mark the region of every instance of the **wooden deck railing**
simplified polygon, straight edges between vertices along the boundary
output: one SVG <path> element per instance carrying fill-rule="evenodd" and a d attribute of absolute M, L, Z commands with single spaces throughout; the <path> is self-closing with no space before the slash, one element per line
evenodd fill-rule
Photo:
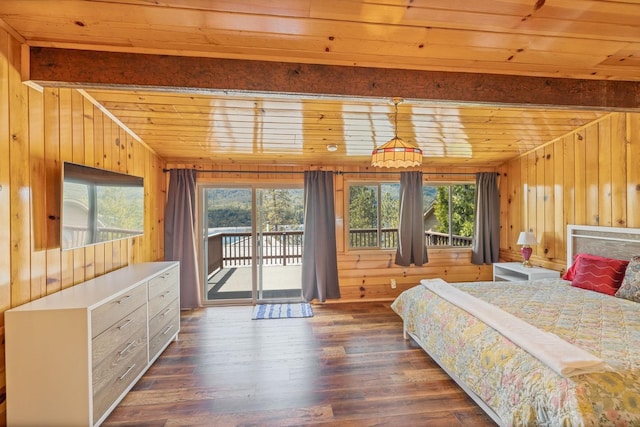
<path fill-rule="evenodd" d="M 226 267 L 241 266 L 250 266 L 252 262 L 253 252 L 252 253 L 251 233 L 245 232 L 212 233 L 207 239 L 208 259 L 208 270 L 209 274 Z M 283 232 L 264 232 L 260 241 L 262 257 L 261 262 L 265 265 L 282 265 L 301 264 L 303 231 L 285 231 Z M 425 236 L 425 242 L 427 246 L 448 246 L 467 247 L 471 245 L 471 237 L 454 236 L 451 242 L 448 234 L 426 231 Z M 377 247 L 377 230 L 372 229 L 352 230 L 350 234 L 350 246 L 359 248 Z M 397 247 L 397 229 L 382 229 L 381 233 L 382 249 L 389 249 Z"/>
<path fill-rule="evenodd" d="M 429 231 L 425 231 L 425 242 L 427 246 L 450 246 L 463 247 L 470 246 L 472 241 L 472 237 L 453 236 L 451 240 L 448 234 Z M 351 230 L 350 235 L 350 248 L 373 248 L 378 247 L 377 236 L 377 230 L 373 229 L 363 229 L 359 230 Z M 396 248 L 398 239 L 397 229 L 381 229 L 381 248 L 386 249 Z"/>

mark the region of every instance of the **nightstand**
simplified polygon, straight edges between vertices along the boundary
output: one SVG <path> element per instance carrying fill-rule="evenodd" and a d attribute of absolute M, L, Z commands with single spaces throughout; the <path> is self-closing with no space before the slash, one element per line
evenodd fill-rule
<path fill-rule="evenodd" d="M 493 263 L 493 281 L 523 281 L 540 279 L 545 278 L 559 278 L 560 274 L 558 271 L 537 267 L 524 268 L 520 262 L 509 262 L 505 263 Z"/>

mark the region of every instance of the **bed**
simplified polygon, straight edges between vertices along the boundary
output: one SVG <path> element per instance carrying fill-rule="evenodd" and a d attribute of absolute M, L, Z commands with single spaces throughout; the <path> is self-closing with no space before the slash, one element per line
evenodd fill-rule
<path fill-rule="evenodd" d="M 640 426 L 640 302 L 640 291 L 632 286 L 640 286 L 640 229 L 579 226 L 568 226 L 567 239 L 568 279 L 544 279 L 528 282 L 469 282 L 443 285 L 468 298 L 472 305 L 451 302 L 438 292 L 432 279 L 405 291 L 392 303 L 392 308 L 403 320 L 405 334 L 414 339 L 487 413 L 498 424 L 504 426 Z M 583 353 L 599 362 L 593 370 L 567 372 L 529 351 L 532 345 L 514 339 L 508 332 L 499 332 L 492 321 L 473 316 L 477 307 L 491 306 L 498 314 L 497 319 L 516 319 L 526 327 L 534 328 L 538 335 L 547 334 L 563 343 L 557 352 L 578 355 Z M 590 257 L 625 261 L 620 278 L 624 288 L 621 297 L 602 292 L 597 282 L 593 287 L 580 288 Z M 592 281 L 608 282 L 599 274 L 591 274 Z"/>

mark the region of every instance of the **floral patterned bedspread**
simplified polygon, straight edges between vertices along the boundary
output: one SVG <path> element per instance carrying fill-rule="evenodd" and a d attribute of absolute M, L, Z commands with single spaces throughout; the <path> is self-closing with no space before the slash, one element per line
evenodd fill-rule
<path fill-rule="evenodd" d="M 537 359 L 461 309 L 442 299 L 420 284 L 404 292 L 392 303 L 392 309 L 403 319 L 406 331 L 415 336 L 424 348 L 448 370 L 454 374 L 491 407 L 507 426 L 640 426 L 640 304 L 587 290 L 571 287 L 569 282 L 557 279 L 545 279 L 531 282 L 489 282 L 455 283 L 451 285 L 493 304 L 543 330 L 551 332 L 601 358 L 613 368 L 614 372 L 595 373 L 566 378 L 557 374 Z"/>

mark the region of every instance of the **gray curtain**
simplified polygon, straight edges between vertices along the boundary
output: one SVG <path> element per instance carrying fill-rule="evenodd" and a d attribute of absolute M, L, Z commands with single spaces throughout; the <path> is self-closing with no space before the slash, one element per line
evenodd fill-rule
<path fill-rule="evenodd" d="M 181 280 L 180 303 L 182 309 L 189 309 L 201 306 L 199 278 L 197 266 L 195 222 L 195 192 L 196 174 L 195 170 L 185 169 L 175 169 L 170 171 L 170 178 L 167 202 L 165 210 L 165 260 L 172 261 L 180 261 L 180 276 Z"/>
<path fill-rule="evenodd" d="M 304 176 L 304 186 L 305 198 L 303 254 L 302 259 L 302 284 L 303 298 L 307 301 L 316 300 L 323 302 L 327 299 L 340 298 L 337 263 L 335 221 L 333 178 L 333 172 L 327 171 L 305 171 Z"/>
<path fill-rule="evenodd" d="M 425 243 L 424 216 L 424 207 L 422 189 L 423 173 L 419 172 L 401 172 L 400 205 L 400 214 L 398 230 L 398 246 L 395 259 L 395 264 L 403 266 L 408 266 L 412 264 L 420 266 L 429 261 Z"/>
<path fill-rule="evenodd" d="M 475 226 L 471 260 L 473 264 L 490 264 L 499 261 L 499 234 L 500 230 L 499 217 L 499 194 L 497 182 L 499 176 L 494 172 L 476 173 L 476 201 Z"/>

